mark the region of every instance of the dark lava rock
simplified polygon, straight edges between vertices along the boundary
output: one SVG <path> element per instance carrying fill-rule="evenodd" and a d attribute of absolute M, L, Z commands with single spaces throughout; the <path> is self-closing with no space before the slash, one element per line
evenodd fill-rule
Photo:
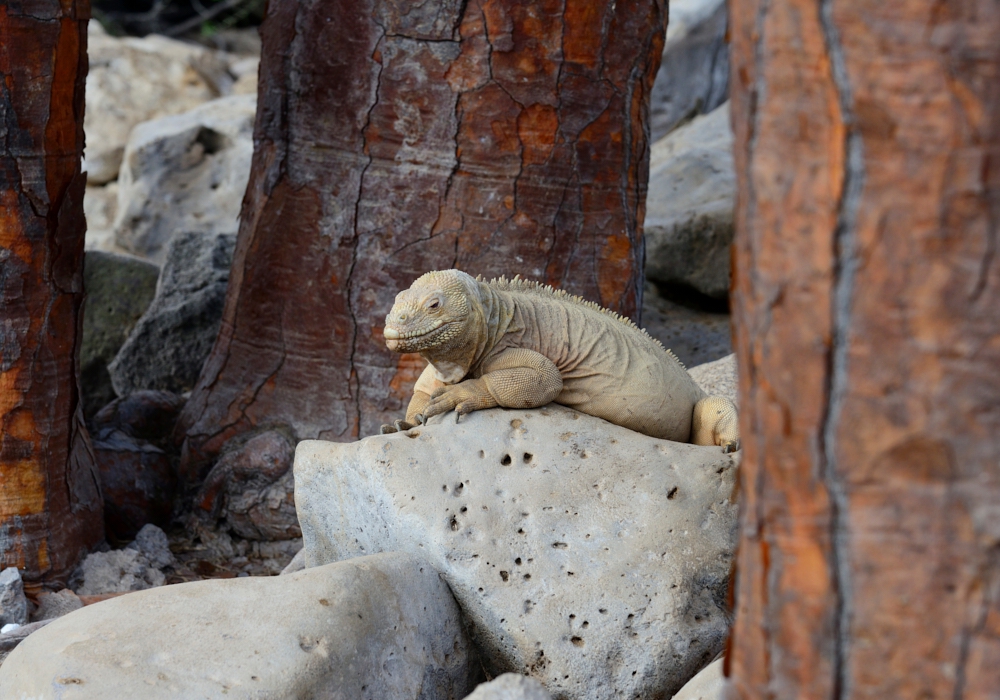
<path fill-rule="evenodd" d="M 86 295 L 81 352 L 81 384 L 84 413 L 88 419 L 100 408 L 116 397 L 108 368 L 140 318 L 153 300 L 160 271 L 157 265 L 131 256 L 98 251 L 87 251 L 85 256 L 84 285 Z"/>
<path fill-rule="evenodd" d="M 202 509 L 217 514 L 235 534 L 250 540 L 285 540 L 301 537 L 294 501 L 294 481 L 292 468 L 296 442 L 282 430 L 270 429 L 249 437 L 237 438 L 223 453 L 207 477 L 196 501 Z"/>
<path fill-rule="evenodd" d="M 213 345 L 220 326 L 236 235 L 182 232 L 176 234 L 170 241 L 155 298 L 109 367 L 116 394 L 123 396 L 144 389 L 157 389 L 184 393 L 192 388 Z"/>

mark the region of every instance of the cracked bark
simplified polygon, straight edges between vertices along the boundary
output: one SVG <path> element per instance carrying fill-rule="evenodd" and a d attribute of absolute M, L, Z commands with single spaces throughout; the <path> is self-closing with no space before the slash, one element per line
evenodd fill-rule
<path fill-rule="evenodd" d="M 519 274 L 553 283 L 635 318 L 641 305 L 642 224 L 648 164 L 647 103 L 662 50 L 666 18 L 665 0 L 617 3 L 612 0 L 437 0 L 416 5 L 395 0 L 312 0 L 298 3 L 271 3 L 262 31 L 263 48 L 255 151 L 221 333 L 179 424 L 185 479 L 195 484 L 222 445 L 234 435 L 264 424 L 285 423 L 301 438 L 350 440 L 377 432 L 380 424 L 403 414 L 412 384 L 421 369 L 419 357 L 397 357 L 385 349 L 380 327 L 396 293 L 425 271 L 453 267 L 488 276 Z"/>
<path fill-rule="evenodd" d="M 78 384 L 78 360 L 82 321 L 82 280 L 85 225 L 82 203 L 86 177 L 80 173 L 83 144 L 84 83 L 87 71 L 86 44 L 89 2 L 38 1 L 25 4 L 0 4 L 0 284 L 0 567 L 21 567 L 28 591 L 63 584 L 83 553 L 103 538 L 102 505 L 90 442 L 83 423 Z"/>
<path fill-rule="evenodd" d="M 996 258 L 1000 217 L 1000 5 L 989 0 L 930 3 L 854 0 L 731 0 L 733 113 L 739 186 L 733 298 L 743 434 L 741 541 L 737 564 L 736 618 L 728 666 L 738 697 L 778 699 L 915 698 L 995 698 L 1000 682 L 1000 438 L 1000 262 Z"/>

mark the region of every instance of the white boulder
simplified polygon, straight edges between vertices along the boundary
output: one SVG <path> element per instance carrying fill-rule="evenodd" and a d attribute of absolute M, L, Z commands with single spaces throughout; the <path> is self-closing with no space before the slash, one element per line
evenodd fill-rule
<path fill-rule="evenodd" d="M 652 147 L 644 236 L 646 241 L 646 276 L 657 283 L 685 285 L 711 297 L 725 298 L 728 294 L 736 180 L 733 159 L 733 135 L 729 120 L 729 102 L 709 114 L 698 118 L 668 135 Z"/>
<path fill-rule="evenodd" d="M 720 658 L 708 665 L 695 676 L 674 696 L 671 700 L 728 700 L 730 685 L 723 674 L 724 659 Z"/>
<path fill-rule="evenodd" d="M 97 22 L 91 21 L 88 39 L 89 69 L 86 84 L 86 106 L 84 124 L 87 141 L 83 167 L 91 184 L 103 184 L 117 177 L 126 142 L 133 127 L 141 122 L 167 115 L 182 113 L 228 92 L 233 82 L 229 69 L 230 58 L 221 52 L 159 36 L 118 38 L 107 35 Z"/>
<path fill-rule="evenodd" d="M 445 583 L 431 567 L 403 554 L 390 554 L 359 559 L 279 577 L 253 577 L 185 583 L 122 596 L 87 607 L 56 620 L 21 642 L 0 669 L 0 698 L 103 700 L 107 698 L 272 698 L 438 700 L 461 698 L 469 691 L 472 671 L 468 644 L 455 603 Z"/>
<path fill-rule="evenodd" d="M 136 126 L 128 140 L 119 180 L 119 196 L 114 227 L 116 244 L 132 253 L 163 263 L 167 246 L 175 231 L 198 232 L 215 235 L 236 233 L 240 208 L 249 175 L 253 149 L 252 134 L 257 98 L 252 95 L 239 95 L 215 100 L 186 113 L 145 122 Z"/>
<path fill-rule="evenodd" d="M 540 683 L 533 679 L 519 674 L 506 673 L 491 681 L 480 685 L 464 700 L 551 700 L 551 696 Z"/>
<path fill-rule="evenodd" d="M 370 437 L 354 443 L 300 442 L 294 465 L 295 495 L 308 567 L 386 550 L 418 554 L 442 573 L 455 595 L 489 672 L 496 674 L 511 671 L 536 677 L 556 699 L 581 698 L 657 697 L 674 692 L 721 650 L 730 624 L 724 602 L 735 539 L 736 505 L 731 501 L 737 462 L 716 447 L 701 447 L 651 438 L 554 404 L 537 410 L 491 410 L 472 413 L 456 424 L 454 412 L 405 433 Z"/>

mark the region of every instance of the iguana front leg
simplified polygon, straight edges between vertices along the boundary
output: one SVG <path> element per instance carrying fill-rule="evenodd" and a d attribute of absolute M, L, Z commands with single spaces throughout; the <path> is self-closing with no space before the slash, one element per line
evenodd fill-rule
<path fill-rule="evenodd" d="M 524 348 L 514 348 L 503 352 L 483 365 L 481 377 L 465 380 L 457 384 L 440 388 L 431 394 L 431 399 L 423 413 L 424 419 L 453 410 L 462 415 L 478 410 L 499 406 L 509 408 L 532 408 L 548 404 L 562 392 L 562 379 L 558 369 L 552 361 L 539 353 Z"/>

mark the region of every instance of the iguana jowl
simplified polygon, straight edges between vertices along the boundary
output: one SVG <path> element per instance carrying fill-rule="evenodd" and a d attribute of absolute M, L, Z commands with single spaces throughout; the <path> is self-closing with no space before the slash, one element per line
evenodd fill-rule
<path fill-rule="evenodd" d="M 737 413 L 731 400 L 705 395 L 675 356 L 629 320 L 588 301 L 535 282 L 504 278 L 487 282 L 454 269 L 426 273 L 398 295 L 385 323 L 384 336 L 389 350 L 401 353 L 418 352 L 430 363 L 418 379 L 404 419 L 382 427 L 382 433 L 408 429 L 430 417 L 453 410 L 460 414 L 493 407 L 532 408 L 555 402 L 654 437 L 704 445 L 720 445 L 730 452 L 739 448 Z"/>

